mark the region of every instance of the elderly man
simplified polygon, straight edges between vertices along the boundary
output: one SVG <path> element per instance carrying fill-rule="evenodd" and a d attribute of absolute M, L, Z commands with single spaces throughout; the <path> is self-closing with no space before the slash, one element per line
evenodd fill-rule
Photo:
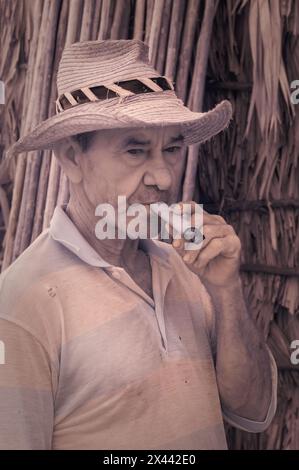
<path fill-rule="evenodd" d="M 5 363 L 0 366 L 0 449 L 227 449 L 222 418 L 242 429 L 253 432 L 264 431 L 272 420 L 276 406 L 277 373 L 273 357 L 257 331 L 244 302 L 239 274 L 240 242 L 232 227 L 220 216 L 203 213 L 203 231 L 205 238 L 200 249 L 186 251 L 183 238 L 167 243 L 159 240 L 124 237 L 100 239 L 95 235 L 96 207 L 107 203 L 116 208 L 119 195 L 125 196 L 129 205 L 136 203 L 147 205 L 159 201 L 169 205 L 176 202 L 185 166 L 184 147 L 208 139 L 225 128 L 231 117 L 230 104 L 224 101 L 208 113 L 192 113 L 177 99 L 171 83 L 148 64 L 147 45 L 137 40 L 78 42 L 65 50 L 59 67 L 57 113 L 15 144 L 12 151 L 19 152 L 39 148 L 52 148 L 69 180 L 71 198 L 66 206 L 56 207 L 50 226 L 1 276 L 0 301 L 0 339 L 5 347 Z"/>

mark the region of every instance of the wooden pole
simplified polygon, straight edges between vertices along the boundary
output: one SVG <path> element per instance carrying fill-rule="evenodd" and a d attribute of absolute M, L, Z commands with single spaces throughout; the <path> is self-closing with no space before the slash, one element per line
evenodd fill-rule
<path fill-rule="evenodd" d="M 109 35 L 109 24 L 110 14 L 111 4 L 111 0 L 102 0 L 102 7 L 101 12 L 100 27 L 98 35 L 98 40 L 108 39 Z"/>
<path fill-rule="evenodd" d="M 156 67 L 160 74 L 164 76 L 164 70 L 166 58 L 167 50 L 167 44 L 169 32 L 170 24 L 171 11 L 172 1 L 174 0 L 165 0 L 164 7 L 162 14 L 162 22 L 159 37 L 159 41 L 157 54 L 156 61 Z"/>
<path fill-rule="evenodd" d="M 82 1 L 83 0 L 70 0 L 69 7 L 69 12 L 67 24 L 67 30 L 65 44 L 69 45 L 76 41 L 79 37 L 80 31 L 80 23 L 79 23 L 81 19 L 83 6 Z"/>
<path fill-rule="evenodd" d="M 154 3 L 150 34 L 149 39 L 149 57 L 151 62 L 155 67 L 158 45 L 159 37 L 162 19 L 163 10 L 164 6 L 164 0 L 156 0 Z"/>
<path fill-rule="evenodd" d="M 187 3 L 187 9 L 182 38 L 181 44 L 182 44 L 179 58 L 179 62 L 178 71 L 176 79 L 176 92 L 179 98 L 186 102 L 187 95 L 188 89 L 188 74 L 189 74 L 193 48 L 196 25 L 199 20 L 199 12 L 200 0 L 189 0 Z"/>
<path fill-rule="evenodd" d="M 35 104 L 32 120 L 32 128 L 46 118 L 48 111 L 50 88 L 49 84 L 52 78 L 53 52 L 56 37 L 58 16 L 59 16 L 61 4 L 60 0 L 55 2 L 49 0 L 45 0 L 44 4 L 42 21 L 39 36 L 39 41 L 31 99 Z M 18 226 L 14 250 L 16 257 L 30 244 L 34 216 L 36 192 L 38 187 L 36 183 L 38 181 L 41 162 L 41 152 L 31 152 L 29 157 L 30 161 L 29 166 L 28 184 L 24 184 L 20 217 L 23 223 Z M 22 217 L 22 208 L 25 214 Z M 27 177 L 27 167 L 26 169 L 26 179 Z"/>
<path fill-rule="evenodd" d="M 135 3 L 134 27 L 133 38 L 136 39 L 143 40 L 145 31 L 145 24 L 144 26 L 145 20 L 145 0 L 137 0 Z"/>
<path fill-rule="evenodd" d="M 204 16 L 198 41 L 196 55 L 196 60 L 188 103 L 188 106 L 194 111 L 200 112 L 202 110 L 204 89 L 206 72 L 209 51 L 213 22 L 216 11 L 214 0 L 208 0 L 205 4 Z M 198 145 L 194 145 L 189 148 L 186 172 L 183 189 L 183 200 L 186 201 L 192 200 L 194 192 L 198 160 Z"/>
<path fill-rule="evenodd" d="M 128 23 L 131 5 L 129 0 L 117 0 L 116 2 L 110 38 L 113 39 L 126 39 L 127 35 Z"/>
<path fill-rule="evenodd" d="M 2 266 L 2 270 L 6 269 L 9 266 L 13 259 L 13 252 L 16 232 L 19 220 L 19 213 L 21 205 L 22 192 L 26 168 L 26 159 L 24 159 L 24 154 L 23 154 L 16 157 L 16 170 L 10 214 L 9 222 L 5 240 L 5 246 Z M 24 102 L 29 104 L 27 106 L 23 106 L 23 111 L 21 123 L 21 135 L 24 135 L 29 130 L 33 103 L 27 98 L 32 88 L 33 72 L 35 59 L 38 43 L 39 26 L 42 18 L 42 3 L 38 0 L 33 0 L 30 6 L 31 23 L 33 27 L 31 44 L 28 61 L 28 73 L 26 77 L 26 82 L 24 94 Z"/>
<path fill-rule="evenodd" d="M 102 4 L 102 0 L 96 0 L 96 1 L 93 14 L 94 14 L 93 20 L 92 23 L 92 30 L 91 37 L 94 41 L 95 40 L 97 39 L 100 25 L 101 12 Z"/>
<path fill-rule="evenodd" d="M 84 0 L 83 9 L 82 21 L 81 24 L 80 41 L 86 41 L 91 39 L 92 29 L 92 25 L 94 17 L 94 9 L 95 7 L 94 0 Z"/>
<path fill-rule="evenodd" d="M 173 2 L 171 15 L 170 28 L 168 42 L 166 62 L 165 71 L 166 76 L 173 80 L 176 75 L 176 70 L 177 60 L 179 55 L 180 43 L 180 39 L 183 22 L 183 18 L 185 7 L 185 0 L 174 0 Z"/>
<path fill-rule="evenodd" d="M 146 12 L 145 31 L 145 37 L 144 42 L 147 44 L 149 44 L 149 40 L 151 32 L 152 25 L 152 21 L 154 5 L 154 0 L 146 0 Z"/>

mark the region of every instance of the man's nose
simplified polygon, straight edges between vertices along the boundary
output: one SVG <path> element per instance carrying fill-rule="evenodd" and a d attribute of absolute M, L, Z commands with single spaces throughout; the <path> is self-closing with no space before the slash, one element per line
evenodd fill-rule
<path fill-rule="evenodd" d="M 171 174 L 163 158 L 162 154 L 158 155 L 154 155 L 156 156 L 148 163 L 148 167 L 146 172 L 144 176 L 144 184 L 151 186 L 157 186 L 161 190 L 166 190 L 171 187 L 172 181 Z"/>

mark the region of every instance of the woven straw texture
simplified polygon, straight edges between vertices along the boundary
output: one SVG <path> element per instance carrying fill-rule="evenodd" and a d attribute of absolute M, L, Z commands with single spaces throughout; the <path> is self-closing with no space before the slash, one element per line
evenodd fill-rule
<path fill-rule="evenodd" d="M 60 115 L 53 116 L 40 124 L 11 147 L 7 155 L 11 155 L 30 150 L 52 148 L 54 143 L 68 136 L 99 129 L 127 128 L 178 125 L 188 145 L 204 142 L 220 132 L 228 126 L 232 116 L 232 109 L 230 104 L 226 99 L 220 103 L 213 109 L 206 113 L 191 112 L 176 95 L 174 91 L 168 90 L 115 98 L 77 105 L 64 111 Z M 60 62 L 57 77 L 57 83 L 58 95 L 70 92 L 83 87 L 89 87 L 114 83 L 119 81 L 135 79 L 146 77 L 157 77 L 161 75 L 150 65 L 148 55 L 148 46 L 140 40 L 102 40 L 75 43 L 65 49 Z"/>

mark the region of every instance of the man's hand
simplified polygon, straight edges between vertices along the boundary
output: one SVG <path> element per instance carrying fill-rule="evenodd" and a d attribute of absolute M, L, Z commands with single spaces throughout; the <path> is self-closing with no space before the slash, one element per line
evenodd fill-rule
<path fill-rule="evenodd" d="M 220 215 L 212 215 L 203 210 L 203 225 L 200 229 L 205 238 L 198 250 L 186 250 L 185 247 L 186 240 L 182 239 L 173 239 L 172 245 L 182 258 L 191 271 L 198 275 L 203 282 L 208 282 L 211 286 L 225 287 L 230 285 L 238 279 L 239 275 L 241 243 L 232 226 L 227 223 Z M 183 204 L 190 204 L 192 208 L 191 213 L 194 214 L 195 202 L 191 201 L 178 204 L 183 208 Z M 194 222 L 194 215 L 190 220 Z"/>

